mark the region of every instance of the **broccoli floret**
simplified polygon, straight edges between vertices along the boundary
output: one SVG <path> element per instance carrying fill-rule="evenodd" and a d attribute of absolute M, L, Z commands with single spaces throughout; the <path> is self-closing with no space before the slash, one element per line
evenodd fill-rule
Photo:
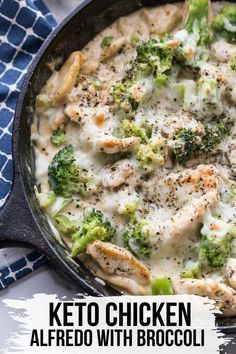
<path fill-rule="evenodd" d="M 86 250 L 87 245 L 93 241 L 98 240 L 109 241 L 115 236 L 116 232 L 115 228 L 111 225 L 108 219 L 98 210 L 93 209 L 87 213 L 84 217 L 81 224 L 78 229 L 72 236 L 73 246 L 71 254 L 72 257 L 75 257 Z"/>
<path fill-rule="evenodd" d="M 149 258 L 151 253 L 150 238 L 152 234 L 151 226 L 147 221 L 143 220 L 134 220 L 134 222 L 132 222 L 126 226 L 123 236 L 124 245 L 136 256 L 141 259 L 145 259 Z"/>
<path fill-rule="evenodd" d="M 133 195 L 129 196 L 128 200 L 122 204 L 122 206 L 118 208 L 118 213 L 122 215 L 128 215 L 134 220 L 136 217 L 136 212 L 139 207 L 140 203 L 140 199 L 138 195 L 136 194 L 131 194 Z"/>
<path fill-rule="evenodd" d="M 75 232 L 78 226 L 78 222 L 75 220 L 71 220 L 67 217 L 64 215 L 59 215 L 61 214 L 54 216 L 54 219 L 56 223 L 57 229 L 65 234 L 70 234 Z"/>
<path fill-rule="evenodd" d="M 104 48 L 110 46 L 114 38 L 112 37 L 114 36 L 107 36 L 105 37 L 104 37 L 100 44 L 101 48 Z"/>
<path fill-rule="evenodd" d="M 59 127 L 58 129 L 54 131 L 50 139 L 50 140 L 53 145 L 60 146 L 66 143 L 66 135 L 64 127 Z"/>
<path fill-rule="evenodd" d="M 174 293 L 173 287 L 172 286 L 172 282 L 170 278 L 164 277 L 162 278 L 155 278 L 151 280 L 151 285 L 152 295 L 173 295 Z"/>
<path fill-rule="evenodd" d="M 142 142 L 146 144 L 149 140 L 147 133 L 145 129 L 141 127 L 136 123 L 135 122 L 128 119 L 123 119 L 120 131 L 120 136 L 123 138 L 135 136 L 140 137 Z"/>
<path fill-rule="evenodd" d="M 199 154 L 201 141 L 201 135 L 199 135 L 199 132 L 194 130 L 190 128 L 185 128 L 181 129 L 176 133 L 172 139 L 173 139 L 173 145 L 174 157 L 175 155 L 177 161 L 181 164 L 186 164 L 187 161 L 193 158 Z"/>
<path fill-rule="evenodd" d="M 200 62 L 209 60 L 209 49 L 208 47 L 211 41 L 212 36 L 210 30 L 208 26 L 208 0 L 188 0 L 189 7 L 188 14 L 186 22 L 184 29 L 177 32 L 173 37 L 180 42 L 180 46 L 178 52 L 178 58 L 181 64 L 184 63 L 195 68 L 200 68 Z"/>
<path fill-rule="evenodd" d="M 201 271 L 202 265 L 199 259 L 199 254 L 200 246 L 199 242 L 196 244 L 188 250 L 186 258 L 184 260 L 183 265 L 183 269 L 180 275 L 180 277 L 185 278 L 200 278 L 201 276 Z"/>
<path fill-rule="evenodd" d="M 136 34 L 132 34 L 130 38 L 130 42 L 132 46 L 136 47 L 140 41 L 140 37 Z"/>
<path fill-rule="evenodd" d="M 48 213 L 53 217 L 58 214 L 61 210 L 71 202 L 71 198 L 65 198 L 60 196 L 56 196 L 56 195 L 53 191 L 43 192 L 38 192 L 38 190 L 36 186 L 34 188 L 36 196 L 37 199 L 41 208 L 47 209 Z"/>
<path fill-rule="evenodd" d="M 197 279 L 201 277 L 201 262 L 199 261 L 187 260 L 186 262 L 185 260 L 184 268 L 180 275 L 181 278 L 197 278 Z"/>
<path fill-rule="evenodd" d="M 201 230 L 200 254 L 200 260 L 204 263 L 211 267 L 218 268 L 222 267 L 230 256 L 232 249 L 232 240 L 236 235 L 236 227 L 229 224 L 219 219 L 213 217 L 209 214 L 206 219 L 203 227 Z"/>
<path fill-rule="evenodd" d="M 233 124 L 231 120 L 225 117 L 221 122 L 216 125 L 210 124 L 204 126 L 204 131 L 200 131 L 189 128 L 182 128 L 173 136 L 171 145 L 172 144 L 174 155 L 179 163 L 185 165 L 187 161 L 203 153 L 208 153 L 212 151 L 220 142 L 223 136 L 229 132 Z"/>
<path fill-rule="evenodd" d="M 210 30 L 208 26 L 208 0 L 188 0 L 189 7 L 187 20 L 185 25 L 185 29 L 190 33 L 195 33 L 198 37 L 197 44 L 201 46 L 203 46 L 209 44 L 211 40 L 212 36 Z"/>
<path fill-rule="evenodd" d="M 74 193 L 78 193 L 84 195 L 90 191 L 92 187 L 91 188 L 90 180 L 87 174 L 87 171 L 81 169 L 78 165 L 75 158 L 74 149 L 72 145 L 68 145 L 60 150 L 54 157 L 48 169 L 49 181 L 50 188 L 58 195 L 60 195 L 66 198 L 71 197 Z"/>
<path fill-rule="evenodd" d="M 151 138 L 150 141 L 146 144 L 140 144 L 139 148 L 137 152 L 136 157 L 139 162 L 141 168 L 142 168 L 148 172 L 150 172 L 155 168 L 159 166 L 162 166 L 165 162 L 166 157 L 165 154 L 165 142 L 163 138 L 158 136 Z"/>
<path fill-rule="evenodd" d="M 51 103 L 48 97 L 44 94 L 40 94 L 36 96 L 35 106 L 36 110 L 38 113 L 42 113 L 45 110 L 50 107 Z"/>
<path fill-rule="evenodd" d="M 131 112 L 137 110 L 137 109 L 139 105 L 139 101 L 136 99 L 132 90 L 134 83 L 133 81 L 126 81 L 124 82 L 120 82 L 116 83 L 113 87 L 113 91 L 112 92 L 114 100 L 118 108 L 123 110 L 127 112 Z"/>
<path fill-rule="evenodd" d="M 136 71 L 138 70 L 147 74 L 152 74 L 156 83 L 161 86 L 166 85 L 169 79 L 170 70 L 172 65 L 172 63 L 174 56 L 174 49 L 169 46 L 167 41 L 171 39 L 171 37 L 164 37 L 158 40 L 152 39 L 148 41 L 143 43 L 137 47 L 137 55 L 135 61 L 136 67 Z"/>
<path fill-rule="evenodd" d="M 223 7 L 216 16 L 213 21 L 212 25 L 214 29 L 219 35 L 224 37 L 227 41 L 234 43 L 236 40 L 236 6 L 232 4 Z"/>

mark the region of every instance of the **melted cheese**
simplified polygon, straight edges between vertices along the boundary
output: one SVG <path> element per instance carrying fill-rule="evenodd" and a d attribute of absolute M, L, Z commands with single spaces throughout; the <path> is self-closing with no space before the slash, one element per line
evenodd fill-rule
<path fill-rule="evenodd" d="M 135 142 L 125 141 L 114 137 L 120 125 L 119 119 L 115 114 L 110 102 L 110 91 L 115 82 L 122 78 L 130 60 L 135 58 L 136 48 L 130 44 L 132 34 L 136 34 L 142 40 L 148 40 L 168 31 L 174 33 L 178 28 L 182 10 L 182 4 L 177 4 L 140 10 L 128 16 L 121 18 L 96 36 L 82 51 L 87 60 L 83 63 L 77 82 L 69 92 L 65 91 L 66 99 L 59 105 L 35 112 L 35 123 L 32 129 L 32 138 L 35 146 L 36 180 L 42 191 L 48 191 L 48 167 L 59 148 L 52 145 L 50 139 L 52 131 L 65 121 L 67 142 L 76 146 L 76 160 L 80 167 L 87 170 L 94 183 L 98 188 L 97 192 L 85 198 L 75 196 L 70 204 L 63 209 L 63 213 L 71 218 L 81 219 L 84 211 L 91 207 L 101 210 L 117 229 L 116 244 L 123 247 L 122 234 L 128 218 L 124 213 L 124 204 L 139 202 L 137 213 L 140 217 L 153 224 L 154 230 L 155 249 L 149 261 L 144 261 L 153 276 L 166 276 L 177 278 L 181 271 L 186 253 L 190 247 L 196 243 L 198 234 L 208 210 L 221 217 L 226 222 L 234 223 L 236 215 L 236 202 L 226 196 L 226 190 L 232 190 L 231 170 L 214 160 L 214 166 L 208 166 L 213 159 L 206 160 L 199 166 L 200 160 L 193 160 L 188 169 L 177 164 L 173 165 L 172 160 L 168 157 L 164 166 L 156 169 L 149 176 L 142 170 L 133 156 L 132 151 L 140 142 L 139 138 Z M 187 113 L 182 109 L 174 82 L 168 88 L 156 89 L 149 77 L 140 78 L 133 89 L 144 103 L 137 109 L 135 116 L 136 123 L 141 124 L 145 123 L 151 130 L 160 132 L 167 139 L 180 129 L 188 127 L 202 131 L 202 125 L 192 113 Z M 232 55 L 220 50 L 219 44 L 224 48 L 224 41 L 213 43 L 212 48 L 213 55 L 207 67 L 211 69 L 219 66 L 218 61 L 220 61 L 224 75 L 229 77 L 218 100 L 223 100 L 229 91 L 229 87 L 235 86 L 236 78 L 229 71 L 224 59 Z M 105 36 L 112 36 L 117 46 L 110 54 L 102 49 L 100 43 Z M 182 78 L 182 83 L 187 83 L 190 89 L 189 102 L 194 105 L 195 82 L 186 76 Z M 225 154 L 231 152 L 236 138 L 232 136 L 218 148 Z M 236 115 L 235 105 L 224 100 L 224 108 L 232 117 Z M 184 52 L 192 51 L 196 43 L 194 36 L 190 36 Z M 91 79 L 95 75 L 103 85 L 101 90 L 94 89 Z M 174 37 L 178 40 L 184 40 L 188 34 L 183 29 Z M 209 228 L 208 220 L 201 231 L 207 233 Z M 103 278 L 112 283 L 111 275 L 107 275 Z M 207 197 L 213 196 L 214 201 L 208 203 Z M 235 45 L 229 48 L 230 53 L 235 52 Z M 213 9 L 219 8 L 219 4 L 213 3 Z M 153 25 L 156 14 L 160 14 Z M 230 27 L 226 24 L 228 30 L 235 29 Z M 49 214 L 50 223 L 54 222 Z M 231 99 L 235 100 L 232 92 Z M 235 160 L 235 153 L 231 158 Z M 118 284 L 115 278 L 114 285 Z"/>

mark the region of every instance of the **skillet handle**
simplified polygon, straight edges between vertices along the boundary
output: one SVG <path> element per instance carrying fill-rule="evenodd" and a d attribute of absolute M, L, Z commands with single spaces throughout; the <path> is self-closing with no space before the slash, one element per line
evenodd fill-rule
<path fill-rule="evenodd" d="M 14 177 L 12 188 L 8 197 L 4 205 L 0 210 L 0 248 L 8 247 L 23 246 L 29 247 L 42 252 L 45 247 L 45 241 L 40 233 L 39 228 L 31 211 L 26 197 L 24 191 L 22 182 L 21 177 L 17 168 L 15 168 Z"/>

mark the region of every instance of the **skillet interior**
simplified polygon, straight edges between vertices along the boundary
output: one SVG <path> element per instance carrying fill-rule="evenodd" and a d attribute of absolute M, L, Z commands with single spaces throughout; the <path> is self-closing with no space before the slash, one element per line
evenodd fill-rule
<path fill-rule="evenodd" d="M 37 94 L 41 89 L 50 75 L 50 71 L 47 69 L 46 64 L 59 57 L 66 58 L 71 52 L 82 48 L 99 32 L 110 24 L 120 16 L 125 15 L 138 9 L 143 6 L 153 6 L 176 1 L 138 0 L 120 0 L 116 1 L 110 0 L 87 0 L 72 13 L 57 29 L 44 44 L 33 63 L 25 80 L 19 101 L 16 116 L 15 130 L 19 129 L 19 137 L 15 133 L 14 150 L 15 163 L 17 164 L 19 153 L 19 167 L 26 196 L 31 211 L 39 229 L 39 235 L 46 241 L 44 245 L 46 253 L 51 259 L 53 263 L 57 266 L 86 291 L 90 294 L 97 295 L 115 295 L 120 294 L 110 288 L 102 286 L 96 282 L 90 272 L 81 265 L 77 265 L 68 258 L 64 249 L 55 238 L 48 223 L 37 202 L 35 196 L 33 189 L 34 185 L 34 155 L 30 140 L 30 128 L 33 117 L 34 101 Z M 218 323 L 221 326 L 232 332 L 236 331 L 236 318 L 220 319 Z"/>

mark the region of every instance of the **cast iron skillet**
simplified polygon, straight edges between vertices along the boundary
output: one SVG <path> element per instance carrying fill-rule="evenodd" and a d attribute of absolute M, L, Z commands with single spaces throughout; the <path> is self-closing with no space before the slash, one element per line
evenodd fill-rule
<path fill-rule="evenodd" d="M 30 140 L 30 130 L 33 117 L 33 110 L 35 98 L 48 78 L 50 73 L 45 64 L 60 56 L 67 58 L 71 52 L 82 48 L 99 32 L 109 25 L 120 16 L 126 15 L 144 6 L 151 6 L 160 5 L 171 1 L 157 0 L 86 0 L 75 9 L 53 32 L 45 42 L 30 67 L 23 84 L 18 102 L 14 122 L 13 137 L 14 180 L 11 192 L 4 206 L 0 211 L 0 243 L 1 247 L 24 245 L 35 249 L 47 256 L 50 262 L 58 271 L 65 275 L 87 294 L 97 296 L 120 295 L 117 291 L 108 286 L 104 286 L 97 282 L 89 271 L 81 264 L 70 259 L 66 250 L 55 238 L 45 216 L 38 205 L 33 188 L 35 183 L 34 174 L 34 155 Z M 220 326 L 232 333 L 236 331 L 236 318 L 220 320 Z"/>

